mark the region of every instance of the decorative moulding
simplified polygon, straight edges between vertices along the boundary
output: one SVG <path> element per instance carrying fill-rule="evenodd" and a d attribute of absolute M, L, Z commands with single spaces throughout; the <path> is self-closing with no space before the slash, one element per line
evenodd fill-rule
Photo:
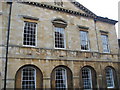
<path fill-rule="evenodd" d="M 23 15 L 18 15 L 21 17 L 25 19 L 35 20 L 38 21 L 39 19 L 39 18 L 31 16 Z"/>
<path fill-rule="evenodd" d="M 85 26 L 80 25 L 76 25 L 81 29 L 89 30 L 88 29 L 90 28 Z"/>

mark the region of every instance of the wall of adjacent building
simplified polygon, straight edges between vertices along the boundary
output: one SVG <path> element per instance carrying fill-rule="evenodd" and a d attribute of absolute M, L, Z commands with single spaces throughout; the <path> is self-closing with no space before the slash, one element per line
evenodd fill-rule
<path fill-rule="evenodd" d="M 118 52 L 118 45 L 116 32 L 115 25 L 110 24 L 102 22 L 97 21 L 96 26 L 97 31 L 98 35 L 98 39 L 99 47 L 100 52 L 102 53 L 103 49 L 102 50 L 102 45 L 101 41 L 102 43 L 101 38 L 101 34 L 100 30 L 107 32 L 108 32 L 108 37 L 110 49 L 110 53 L 112 53 L 117 54 Z"/>

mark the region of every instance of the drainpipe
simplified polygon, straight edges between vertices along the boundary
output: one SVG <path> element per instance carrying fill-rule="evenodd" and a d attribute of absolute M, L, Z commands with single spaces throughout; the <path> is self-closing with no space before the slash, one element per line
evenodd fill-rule
<path fill-rule="evenodd" d="M 6 56 L 5 67 L 5 71 L 4 74 L 5 72 L 4 79 L 4 90 L 6 90 L 6 84 L 7 74 L 7 70 L 8 56 L 8 52 L 9 42 L 10 30 L 11 16 L 12 5 L 12 1 L 10 1 L 6 3 L 10 5 L 9 11 L 8 22 L 7 35 L 7 39 L 6 52 Z"/>

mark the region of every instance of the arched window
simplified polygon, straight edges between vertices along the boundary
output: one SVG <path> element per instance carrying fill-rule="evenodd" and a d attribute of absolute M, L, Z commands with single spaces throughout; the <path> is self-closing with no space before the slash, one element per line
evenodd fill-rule
<path fill-rule="evenodd" d="M 55 79 L 56 83 L 55 84 L 56 88 L 62 89 L 67 88 L 67 74 L 66 69 L 59 67 L 61 68 L 57 68 L 55 71 Z"/>
<path fill-rule="evenodd" d="M 82 74 L 83 86 L 84 89 L 91 89 L 92 87 L 92 81 L 91 70 L 88 68 L 86 67 L 82 69 Z"/>
<path fill-rule="evenodd" d="M 53 70 L 51 74 L 51 88 L 53 88 L 54 90 L 54 88 L 58 90 L 66 90 L 67 88 L 71 88 L 72 90 L 73 86 L 73 82 L 72 73 L 70 69 L 68 67 L 64 66 L 58 66 L 54 69 Z"/>
<path fill-rule="evenodd" d="M 26 65 L 22 67 L 17 71 L 15 79 L 15 86 L 16 90 L 19 88 L 22 88 L 22 90 L 34 90 L 36 88 L 42 88 L 43 86 L 43 77 L 42 72 L 39 70 L 40 69 L 35 66 L 31 65 Z"/>
<path fill-rule="evenodd" d="M 112 68 L 108 67 L 106 69 L 106 76 L 107 88 L 114 88 L 115 87 L 114 83 L 113 70 Z"/>
<path fill-rule="evenodd" d="M 25 67 L 24 69 L 23 67 L 22 74 L 22 88 L 23 90 L 30 89 L 35 89 L 36 87 L 36 70 L 32 67 Z"/>
<path fill-rule="evenodd" d="M 81 88 L 85 90 L 92 90 L 97 88 L 97 80 L 96 71 L 94 70 L 95 69 L 90 66 L 85 66 L 81 69 L 80 74 L 80 88 Z"/>

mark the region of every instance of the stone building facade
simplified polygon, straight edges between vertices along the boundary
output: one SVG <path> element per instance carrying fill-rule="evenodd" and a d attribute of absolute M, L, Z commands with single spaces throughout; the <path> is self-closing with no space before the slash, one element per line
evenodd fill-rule
<path fill-rule="evenodd" d="M 120 39 L 118 39 L 118 44 L 119 48 L 118 55 L 118 60 L 120 60 Z"/>
<path fill-rule="evenodd" d="M 8 50 L 7 77 L 6 81 L 7 83 L 7 88 L 49 88 L 54 89 L 52 88 L 57 88 L 61 90 L 66 90 L 63 88 L 68 88 L 73 90 L 73 88 L 88 89 L 92 88 L 97 90 L 101 88 L 107 90 L 105 89 L 109 89 L 120 90 L 120 70 L 118 67 L 120 66 L 120 62 L 118 59 L 118 48 L 117 37 L 115 29 L 115 25 L 117 21 L 102 17 L 98 16 L 92 12 L 76 1 L 75 2 L 71 2 L 68 0 L 65 2 L 60 1 L 58 2 L 55 1 L 51 2 L 41 2 L 38 0 L 34 1 L 30 0 L 30 2 L 13 2 L 12 5 L 11 16 L 9 48 Z M 0 2 L 0 29 L 2 38 L 0 38 L 1 54 L 0 52 L 1 57 L 0 64 L 0 77 L 1 89 L 4 85 L 5 65 L 5 60 L 7 35 L 8 21 L 10 4 L 6 2 Z"/>

